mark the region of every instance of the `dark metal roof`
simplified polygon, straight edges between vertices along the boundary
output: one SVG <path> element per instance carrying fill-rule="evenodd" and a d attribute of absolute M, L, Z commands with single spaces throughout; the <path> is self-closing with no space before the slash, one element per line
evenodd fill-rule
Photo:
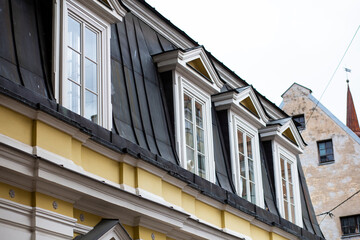
<path fill-rule="evenodd" d="M 14 0 L 12 1 L 0 1 L 0 60 L 0 93 L 23 103 L 30 107 L 47 113 L 73 126 L 90 135 L 93 140 L 120 153 L 126 153 L 153 164 L 212 198 L 254 216 L 259 220 L 272 226 L 276 226 L 297 236 L 303 237 L 306 230 L 311 232 L 310 228 L 305 225 L 303 230 L 279 217 L 275 199 L 275 189 L 271 178 L 273 174 L 271 164 L 267 164 L 271 159 L 270 155 L 265 154 L 267 147 L 261 148 L 261 155 L 265 201 L 268 210 L 262 209 L 236 195 L 231 175 L 229 136 L 226 126 L 226 114 L 212 110 L 216 175 L 217 181 L 215 185 L 180 167 L 174 143 L 174 134 L 173 107 L 170 100 L 172 95 L 167 91 L 166 80 L 171 77 L 158 74 L 156 66 L 152 60 L 152 55 L 173 50 L 177 48 L 158 33 L 130 13 L 125 16 L 124 21 L 111 26 L 111 69 L 113 117 L 113 128 L 111 132 L 57 104 L 53 99 L 51 76 L 52 26 L 52 2 L 47 0 L 36 0 L 30 1 Z M 309 216 L 314 214 L 309 195 L 304 192 L 302 207 L 309 211 Z M 321 232 L 316 230 L 317 223 L 315 218 L 310 218 L 310 222 L 316 235 L 322 238 Z M 314 235 L 310 235 L 309 239 L 316 239 Z M 302 187 L 306 186 L 305 182 L 301 181 Z"/>

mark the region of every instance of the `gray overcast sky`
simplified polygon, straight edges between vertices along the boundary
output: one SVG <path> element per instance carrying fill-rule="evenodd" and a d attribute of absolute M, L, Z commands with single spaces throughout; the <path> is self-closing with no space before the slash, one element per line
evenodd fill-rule
<path fill-rule="evenodd" d="M 311 89 L 315 97 L 319 99 L 354 34 L 360 23 L 360 0 L 303 0 L 299 1 L 285 0 L 145 0 L 152 6 L 156 8 L 159 12 L 209 51 L 227 66 L 278 106 L 282 100 L 281 95 L 292 83 L 296 82 Z M 346 75 L 343 67 L 351 68 L 352 72 L 349 76 L 351 89 L 357 112 L 360 118 L 360 30 L 340 67 L 320 102 L 342 121 L 345 122 L 346 106 Z"/>

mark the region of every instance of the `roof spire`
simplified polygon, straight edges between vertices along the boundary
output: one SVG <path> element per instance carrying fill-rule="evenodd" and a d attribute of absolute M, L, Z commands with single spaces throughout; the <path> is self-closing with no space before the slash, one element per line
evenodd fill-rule
<path fill-rule="evenodd" d="M 360 137 L 360 129 L 356 112 L 352 96 L 350 90 L 348 76 L 346 81 L 348 86 L 347 91 L 347 117 L 346 124 L 356 135 Z M 346 68 L 345 69 L 346 73 L 351 72 L 351 70 Z"/>

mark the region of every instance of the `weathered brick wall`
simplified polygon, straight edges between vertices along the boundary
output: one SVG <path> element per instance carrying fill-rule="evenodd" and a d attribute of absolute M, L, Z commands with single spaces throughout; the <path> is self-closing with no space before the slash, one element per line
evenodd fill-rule
<path fill-rule="evenodd" d="M 302 133 L 303 138 L 308 145 L 300 157 L 309 189 L 312 201 L 316 214 L 328 211 L 346 199 L 360 189 L 360 144 L 351 136 L 324 111 L 319 106 L 314 110 L 316 104 L 311 99 L 311 95 L 310 90 L 295 84 L 283 95 L 283 110 L 290 115 L 304 114 L 307 123 L 306 128 Z M 340 216 L 346 216 L 360 214 L 360 193 L 332 212 L 336 216 L 331 219 L 328 215 L 323 221 L 324 215 L 317 218 L 325 237 L 330 240 L 337 239 L 341 239 L 342 231 L 341 233 Z M 317 141 L 332 139 L 335 159 L 334 163 L 323 165 L 319 165 L 319 158 Z M 312 113 L 311 120 L 308 119 Z M 351 239 L 360 239 L 359 237 Z"/>

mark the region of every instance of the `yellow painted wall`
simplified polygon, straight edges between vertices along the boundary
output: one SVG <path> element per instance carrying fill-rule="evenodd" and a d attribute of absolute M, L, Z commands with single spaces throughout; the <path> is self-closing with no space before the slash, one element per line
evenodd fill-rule
<path fill-rule="evenodd" d="M 222 215 L 221 210 L 217 209 L 198 200 L 197 201 L 196 199 L 195 204 L 196 210 L 195 208 L 196 213 L 195 215 L 199 218 L 205 221 L 215 225 L 218 227 L 222 227 Z"/>
<path fill-rule="evenodd" d="M 119 162 L 116 161 L 106 157 L 88 148 L 83 146 L 82 149 L 81 156 L 82 154 L 82 167 L 87 171 L 102 177 L 116 183 L 120 183 L 120 166 Z"/>
<path fill-rule="evenodd" d="M 78 223 L 88 226 L 93 227 L 100 222 L 102 218 L 101 217 L 84 211 L 74 208 L 73 211 L 73 217 L 76 218 Z M 82 220 L 81 222 L 80 215 L 83 214 L 84 218 L 83 222 Z"/>
<path fill-rule="evenodd" d="M 2 106 L 0 106 L 0 133 L 7 136 L 31 146 L 32 144 L 32 140 L 33 122 L 32 120 L 22 115 Z"/>
<path fill-rule="evenodd" d="M 177 206 L 181 206 L 182 204 L 182 193 L 181 189 L 175 186 L 163 181 L 162 184 L 162 195 L 165 200 Z"/>
<path fill-rule="evenodd" d="M 0 198 L 3 198 L 21 204 L 28 206 L 32 206 L 32 193 L 28 191 L 3 183 L 0 182 Z M 9 193 L 11 189 L 12 190 L 15 192 L 14 198 L 11 198 Z"/>
<path fill-rule="evenodd" d="M 240 233 L 244 234 L 248 236 L 252 236 L 251 235 L 250 223 L 247 221 L 231 213 L 225 211 L 224 210 L 222 214 L 223 218 L 223 227 Z"/>
<path fill-rule="evenodd" d="M 285 238 L 275 233 L 270 233 L 270 240 L 287 240 L 287 238 Z"/>
<path fill-rule="evenodd" d="M 120 172 L 121 170 L 120 179 L 120 183 L 130 186 L 134 188 L 136 187 L 136 174 L 135 167 L 129 165 L 125 163 L 120 163 Z"/>
<path fill-rule="evenodd" d="M 182 192 L 182 208 L 189 213 L 190 213 L 194 215 L 196 214 L 195 199 L 196 198 L 186 193 Z"/>
<path fill-rule="evenodd" d="M 267 240 L 270 240 L 270 236 L 269 232 L 268 232 L 253 225 L 250 226 L 251 234 L 252 239 Z"/>
<path fill-rule="evenodd" d="M 152 240 L 152 234 L 154 234 L 156 240 L 166 240 L 166 235 L 162 233 L 154 231 L 151 231 L 153 230 L 140 226 L 136 226 L 138 227 L 134 227 L 134 237 L 135 239 L 148 240 Z"/>
<path fill-rule="evenodd" d="M 72 141 L 72 137 L 69 135 L 44 123 L 40 121 L 34 121 L 35 131 L 35 145 L 66 158 L 71 159 Z"/>
<path fill-rule="evenodd" d="M 136 187 L 147 191 L 157 195 L 160 196 L 162 196 L 162 182 L 161 178 L 152 174 L 151 173 L 139 168 L 137 168 L 136 171 L 136 179 L 137 177 Z"/>
<path fill-rule="evenodd" d="M 51 211 L 61 214 L 66 216 L 73 217 L 73 205 L 70 203 L 64 201 L 38 192 L 34 192 L 33 195 L 33 201 L 34 207 L 38 207 Z M 58 206 L 57 209 L 54 209 L 53 204 L 54 201 L 56 201 Z"/>
<path fill-rule="evenodd" d="M 135 239 L 134 234 L 134 227 L 127 225 L 122 224 L 122 225 L 125 229 L 132 239 Z"/>
<path fill-rule="evenodd" d="M 76 164 L 81 166 L 82 164 L 82 160 L 81 162 L 82 154 L 81 156 L 82 150 L 82 143 L 79 141 L 75 139 L 72 139 L 71 144 L 72 148 L 71 149 L 71 160 Z"/>

